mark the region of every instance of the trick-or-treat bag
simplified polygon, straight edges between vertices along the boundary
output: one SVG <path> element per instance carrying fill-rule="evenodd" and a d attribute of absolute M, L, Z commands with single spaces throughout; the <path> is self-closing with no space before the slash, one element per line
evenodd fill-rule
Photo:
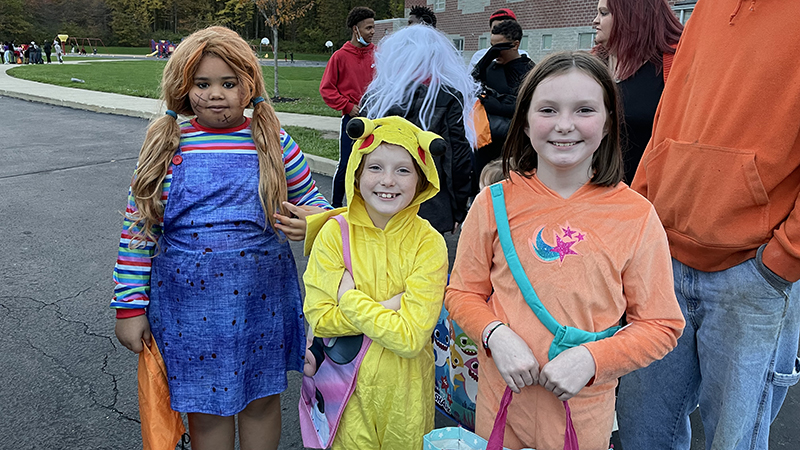
<path fill-rule="evenodd" d="M 163 359 L 154 339 L 152 339 L 150 348 L 143 340 L 143 351 L 139 354 L 138 373 L 138 386 L 139 408 L 143 446 L 143 450 L 174 450 L 182 435 L 186 432 L 184 424 L 179 413 L 171 409 L 166 367 Z"/>
<path fill-rule="evenodd" d="M 423 450 L 504 450 L 503 443 L 508 407 L 511 401 L 513 392 L 507 386 L 502 398 L 492 431 L 488 441 L 471 432 L 459 427 L 449 427 L 434 430 L 424 436 Z M 563 402 L 565 407 L 566 417 L 566 424 L 564 450 L 579 450 L 577 438 L 572 422 L 570 410 L 567 402 Z"/>

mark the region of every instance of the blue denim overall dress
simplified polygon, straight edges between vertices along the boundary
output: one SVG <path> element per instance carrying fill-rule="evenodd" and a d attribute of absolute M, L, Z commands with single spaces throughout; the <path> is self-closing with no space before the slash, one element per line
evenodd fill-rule
<path fill-rule="evenodd" d="M 153 335 L 161 347 L 167 369 L 172 409 L 182 412 L 199 412 L 226 416 L 238 413 L 251 401 L 284 391 L 287 386 L 286 370 L 302 370 L 305 343 L 300 289 L 296 267 L 290 247 L 283 234 L 279 239 L 270 226 L 265 227 L 265 216 L 258 195 L 258 158 L 254 151 L 224 150 L 204 152 L 183 151 L 183 145 L 173 160 L 173 175 L 164 217 L 164 232 L 159 241 L 161 251 L 153 260 L 151 279 L 151 295 L 148 315 Z"/>

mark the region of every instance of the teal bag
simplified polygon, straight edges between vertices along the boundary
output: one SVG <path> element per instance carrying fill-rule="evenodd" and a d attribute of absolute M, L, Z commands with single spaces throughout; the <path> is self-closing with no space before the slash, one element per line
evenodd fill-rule
<path fill-rule="evenodd" d="M 513 276 L 526 302 L 541 322 L 554 336 L 547 356 L 551 360 L 565 350 L 585 343 L 597 341 L 614 335 L 622 327 L 614 326 L 600 332 L 590 332 L 559 324 L 546 309 L 539 298 L 526 274 L 515 249 L 511 236 L 504 197 L 504 192 L 502 182 L 490 186 L 495 219 L 497 224 L 498 236 L 506 259 Z"/>

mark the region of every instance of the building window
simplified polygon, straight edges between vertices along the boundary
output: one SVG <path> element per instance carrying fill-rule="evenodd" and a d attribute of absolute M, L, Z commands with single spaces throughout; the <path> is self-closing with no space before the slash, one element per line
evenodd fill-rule
<path fill-rule="evenodd" d="M 542 44 L 541 49 L 544 50 L 552 50 L 552 35 L 548 34 L 544 34 L 543 36 L 542 34 Z"/>
<path fill-rule="evenodd" d="M 485 37 L 479 37 L 479 49 L 485 49 L 489 47 L 488 42 L 489 44 L 489 38 Z"/>
<path fill-rule="evenodd" d="M 457 38 L 453 38 L 452 41 L 454 46 L 459 53 L 459 55 L 463 55 L 464 43 L 464 38 L 459 37 Z"/>
<path fill-rule="evenodd" d="M 523 35 L 523 36 L 520 42 L 519 49 L 527 51 L 528 49 L 528 36 Z"/>
<path fill-rule="evenodd" d="M 594 45 L 594 41 L 595 33 L 579 33 L 579 39 L 578 50 L 590 50 Z"/>
<path fill-rule="evenodd" d="M 692 14 L 693 10 L 693 8 L 691 9 L 684 9 L 676 11 L 675 10 L 676 15 L 681 23 L 685 25 L 686 23 L 689 19 Z"/>
<path fill-rule="evenodd" d="M 434 0 L 434 11 L 438 12 L 446 10 L 445 9 L 445 0 Z"/>
<path fill-rule="evenodd" d="M 688 20 L 692 14 L 696 4 L 695 0 L 690 2 L 677 2 L 673 8 L 673 11 L 681 23 L 685 25 Z"/>

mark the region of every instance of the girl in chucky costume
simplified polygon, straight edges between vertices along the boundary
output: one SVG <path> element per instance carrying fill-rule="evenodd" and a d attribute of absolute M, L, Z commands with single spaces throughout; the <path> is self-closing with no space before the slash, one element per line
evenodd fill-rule
<path fill-rule="evenodd" d="M 293 255 L 286 238 L 303 239 L 305 214 L 329 208 L 327 201 L 319 194 L 298 145 L 282 130 L 272 107 L 262 98 L 265 92 L 261 68 L 249 45 L 236 33 L 224 27 L 212 27 L 194 33 L 179 45 L 164 69 L 161 94 L 169 110 L 149 127 L 130 189 L 114 279 L 117 284 L 111 306 L 117 310 L 116 334 L 123 345 L 135 352 L 141 352 L 143 338 L 150 345 L 150 330 L 162 352 L 167 371 L 172 410 L 187 413 L 193 449 L 234 449 L 234 417 L 238 412 L 241 449 L 276 449 L 280 438 L 280 393 L 287 388 L 286 371 L 302 369 L 305 347 L 300 290 Z M 245 107 L 253 106 L 253 120 L 244 116 Z M 177 121 L 177 114 L 196 117 Z"/>
<path fill-rule="evenodd" d="M 623 183 L 622 155 L 619 145 L 619 107 L 615 83 L 600 60 L 584 52 L 564 52 L 545 57 L 527 77 L 519 90 L 517 108 L 504 149 L 503 166 L 507 179 L 478 194 L 465 221 L 446 298 L 446 309 L 473 340 L 484 343 L 479 350 L 480 375 L 476 406 L 476 433 L 488 438 L 506 386 L 515 392 L 509 408 L 504 444 L 511 448 L 564 449 L 565 409 L 561 402 L 569 399 L 573 422 L 581 450 L 607 450 L 613 424 L 616 378 L 663 357 L 674 348 L 685 324 L 674 293 L 669 250 L 665 233 L 651 204 Z M 607 337 L 592 341 L 572 339 L 569 345 L 553 347 L 554 334 L 546 327 L 521 292 L 497 230 L 510 226 L 510 237 L 525 273 L 545 309 L 559 324 Z M 627 312 L 627 325 L 615 333 L 616 326 Z M 507 214 L 497 217 L 504 203 Z"/>
<path fill-rule="evenodd" d="M 424 435 L 434 426 L 434 363 L 431 335 L 441 310 L 448 268 L 447 252 L 444 239 L 427 221 L 417 216 L 420 204 L 439 192 L 439 178 L 431 157 L 431 148 L 444 150 L 444 141 L 435 134 L 421 130 L 403 118 L 390 117 L 373 120 L 354 118 L 348 126 L 349 134 L 357 139 L 348 163 L 345 186 L 348 207 L 309 217 L 306 249 L 316 234 L 304 278 L 306 297 L 303 309 L 315 337 L 326 338 L 363 334 L 372 340 L 358 372 L 355 390 L 345 408 L 332 445 L 332 449 L 422 449 Z M 344 270 L 341 231 L 338 222 L 327 218 L 342 213 L 349 225 L 353 277 Z"/>

